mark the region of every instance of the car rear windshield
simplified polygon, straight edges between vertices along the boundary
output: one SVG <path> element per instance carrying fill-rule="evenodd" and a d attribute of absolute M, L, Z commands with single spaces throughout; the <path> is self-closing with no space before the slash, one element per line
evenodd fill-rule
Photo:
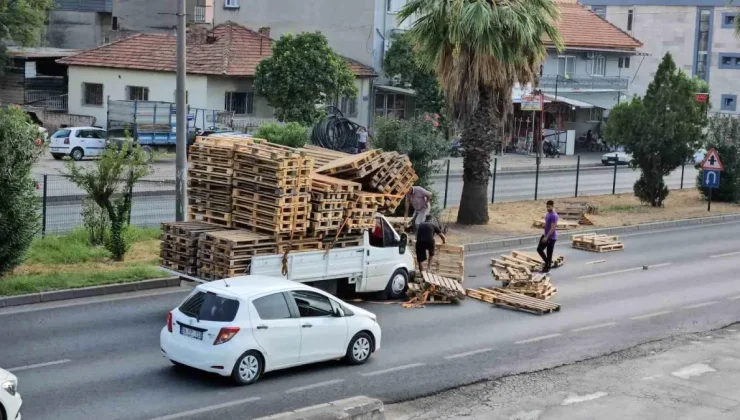
<path fill-rule="evenodd" d="M 219 296 L 210 292 L 201 292 L 199 291 L 184 302 L 179 308 L 180 312 L 188 316 L 195 318 L 200 321 L 230 322 L 234 320 L 239 307 L 239 301 L 234 299 Z"/>
<path fill-rule="evenodd" d="M 52 136 L 52 138 L 58 138 L 69 137 L 71 133 L 71 130 L 57 130 Z"/>

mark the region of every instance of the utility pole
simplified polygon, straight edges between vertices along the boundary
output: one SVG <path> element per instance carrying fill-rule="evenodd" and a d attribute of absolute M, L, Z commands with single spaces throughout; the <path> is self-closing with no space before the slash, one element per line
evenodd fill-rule
<path fill-rule="evenodd" d="M 176 221 L 185 221 L 188 200 L 187 195 L 187 118 L 186 91 L 186 0 L 178 0 L 177 27 L 177 61 L 176 124 Z"/>

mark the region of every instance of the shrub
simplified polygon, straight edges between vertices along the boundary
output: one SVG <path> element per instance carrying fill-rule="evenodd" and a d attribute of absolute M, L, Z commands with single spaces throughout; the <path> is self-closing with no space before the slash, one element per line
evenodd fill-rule
<path fill-rule="evenodd" d="M 308 140 L 308 128 L 298 123 L 292 122 L 283 125 L 274 123 L 261 126 L 255 135 L 256 137 L 265 139 L 272 143 L 298 148 L 304 146 Z"/>
<path fill-rule="evenodd" d="M 110 220 L 106 211 L 87 196 L 82 203 L 82 212 L 83 222 L 87 235 L 89 245 L 94 246 L 100 246 L 105 244 L 107 233 L 110 227 Z"/>

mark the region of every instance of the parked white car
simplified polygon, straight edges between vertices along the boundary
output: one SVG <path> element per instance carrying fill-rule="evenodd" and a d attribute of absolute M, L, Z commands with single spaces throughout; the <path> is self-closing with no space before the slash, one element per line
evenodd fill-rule
<path fill-rule="evenodd" d="M 54 159 L 59 160 L 65 156 L 69 156 L 73 159 L 77 161 L 81 160 L 85 157 L 93 157 L 102 155 L 106 146 L 106 131 L 100 128 L 94 127 L 71 127 L 58 130 L 50 137 L 49 150 Z"/>
<path fill-rule="evenodd" d="M 255 383 L 263 373 L 311 363 L 343 358 L 350 364 L 363 364 L 380 348 L 381 330 L 375 315 L 368 311 L 346 303 L 318 289 L 292 281 L 268 276 L 250 275 L 215 281 L 197 286 L 179 306 L 167 314 L 167 323 L 159 335 L 162 355 L 175 364 L 232 377 L 237 384 L 245 385 Z"/>
<path fill-rule="evenodd" d="M 629 164 L 632 159 L 632 155 L 629 154 L 623 151 L 618 151 L 614 152 L 610 152 L 603 155 L 601 159 L 603 165 L 611 166 L 616 164 L 619 165 L 625 165 Z"/>
<path fill-rule="evenodd" d="M 0 420 L 21 420 L 20 410 L 22 403 L 22 399 L 20 394 L 17 389 L 18 385 L 18 380 L 16 376 L 0 368 Z"/>

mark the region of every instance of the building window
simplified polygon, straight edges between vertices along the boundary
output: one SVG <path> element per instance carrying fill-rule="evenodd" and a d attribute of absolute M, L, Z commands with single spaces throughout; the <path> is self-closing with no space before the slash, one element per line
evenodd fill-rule
<path fill-rule="evenodd" d="M 722 13 L 722 20 L 721 24 L 722 28 L 729 29 L 734 29 L 735 25 L 735 22 L 737 18 L 737 13 L 733 12 L 724 12 L 726 13 Z"/>
<path fill-rule="evenodd" d="M 389 117 L 393 117 L 401 119 L 406 119 L 406 96 L 402 94 L 392 94 L 376 93 L 375 98 L 375 102 L 376 116 Z"/>
<path fill-rule="evenodd" d="M 695 55 L 694 62 L 695 60 L 694 72 L 695 76 L 701 79 L 708 81 L 708 74 L 710 63 L 710 55 L 711 53 L 709 40 L 712 22 L 712 9 L 706 8 L 697 9 L 698 14 L 697 21 Z"/>
<path fill-rule="evenodd" d="M 576 57 L 572 56 L 559 56 L 558 59 L 558 75 L 563 76 L 561 77 L 569 78 L 575 75 Z"/>
<path fill-rule="evenodd" d="M 239 0 L 224 0 L 224 8 L 239 8 Z"/>
<path fill-rule="evenodd" d="M 225 92 L 225 110 L 228 112 L 232 112 L 236 115 L 250 115 L 254 113 L 253 106 L 254 95 L 253 92 Z"/>
<path fill-rule="evenodd" d="M 602 122 L 604 110 L 601 108 L 595 107 L 589 109 L 589 121 L 594 122 Z"/>
<path fill-rule="evenodd" d="M 597 56 L 593 59 L 592 74 L 594 76 L 605 76 L 606 68 L 606 56 Z"/>
<path fill-rule="evenodd" d="M 149 88 L 146 87 L 128 86 L 126 88 L 126 96 L 127 100 L 140 101 L 149 101 Z"/>
<path fill-rule="evenodd" d="M 103 106 L 103 84 L 91 83 L 82 83 L 82 89 L 83 93 L 82 95 L 83 105 L 94 106 Z"/>
<path fill-rule="evenodd" d="M 333 101 L 332 105 L 341 111 L 345 117 L 357 117 L 358 113 L 357 106 L 357 98 L 342 97 Z"/>
<path fill-rule="evenodd" d="M 632 31 L 633 27 L 634 11 L 630 9 L 629 11 L 628 9 L 627 22 L 627 31 Z"/>
<path fill-rule="evenodd" d="M 630 66 L 630 57 L 620 57 L 619 60 L 618 67 L 621 68 L 629 68 Z"/>
<path fill-rule="evenodd" d="M 600 6 L 602 5 L 597 6 L 595 4 L 592 8 L 593 13 L 604 19 L 606 19 L 606 6 Z"/>
<path fill-rule="evenodd" d="M 740 70 L 740 54 L 736 53 L 719 53 L 719 69 L 733 69 Z"/>
<path fill-rule="evenodd" d="M 735 112 L 737 109 L 737 95 L 727 94 L 723 94 L 721 97 L 721 111 L 730 111 Z"/>
<path fill-rule="evenodd" d="M 119 19 L 115 16 L 112 17 L 111 25 L 111 29 L 115 31 L 118 30 L 119 30 L 118 20 Z"/>

